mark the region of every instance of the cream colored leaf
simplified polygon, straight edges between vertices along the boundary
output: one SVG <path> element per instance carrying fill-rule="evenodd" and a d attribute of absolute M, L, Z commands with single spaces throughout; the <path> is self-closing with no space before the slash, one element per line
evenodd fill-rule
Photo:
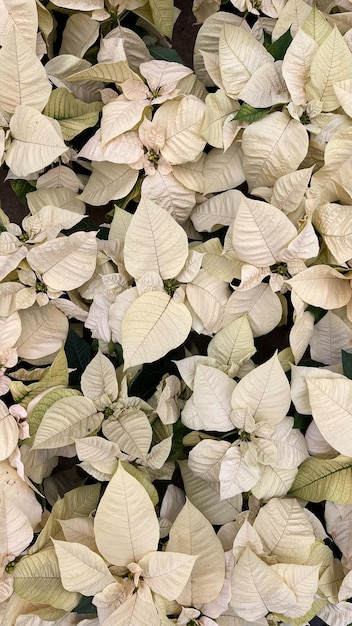
<path fill-rule="evenodd" d="M 242 494 L 229 499 L 220 500 L 220 485 L 218 482 L 208 483 L 192 473 L 188 466 L 188 460 L 180 460 L 179 464 L 187 497 L 208 520 L 211 524 L 219 524 L 221 525 L 234 520 L 242 508 Z"/>
<path fill-rule="evenodd" d="M 326 309 L 340 308 L 346 304 L 349 300 L 351 295 L 349 282 L 345 279 L 343 275 L 333 268 L 326 265 L 315 265 L 301 272 L 287 282 L 295 293 L 306 303 Z"/>
<path fill-rule="evenodd" d="M 151 200 L 170 213 L 175 220 L 180 224 L 185 223 L 188 218 L 190 213 L 196 202 L 196 195 L 194 190 L 186 187 L 175 177 L 174 172 L 163 174 L 157 169 L 153 175 L 145 177 L 142 183 L 141 192 Z"/>
<path fill-rule="evenodd" d="M 217 92 L 208 94 L 205 101 L 205 115 L 201 132 L 202 135 L 210 145 L 220 149 L 224 148 L 223 130 L 223 126 L 227 118 L 231 113 L 235 113 L 238 107 L 235 101 L 226 95 L 222 90 L 218 90 Z"/>
<path fill-rule="evenodd" d="M 248 33 L 250 29 L 247 23 L 242 17 L 226 12 L 221 11 L 209 17 L 199 31 L 196 39 L 194 51 L 194 66 L 197 77 L 201 81 L 208 87 L 214 85 L 204 66 L 203 53 L 206 51 L 212 54 L 218 55 L 219 38 L 225 22 L 231 25 L 242 26 Z"/>
<path fill-rule="evenodd" d="M 231 444 L 226 441 L 216 441 L 208 439 L 204 439 L 191 449 L 188 459 L 188 468 L 196 475 L 204 481 L 211 484 L 218 483 L 220 466 L 225 453 L 229 449 Z"/>
<path fill-rule="evenodd" d="M 88 49 L 92 46 L 99 36 L 99 23 L 87 15 L 81 13 L 77 13 L 72 15 L 68 18 L 63 32 L 61 45 L 59 55 L 66 54 L 70 54 L 79 58 L 83 58 Z"/>
<path fill-rule="evenodd" d="M 77 194 L 82 185 L 78 177 L 72 169 L 66 166 L 58 165 L 39 177 L 37 181 L 37 189 L 60 188 L 65 187 L 71 190 L 75 194 Z"/>
<path fill-rule="evenodd" d="M 175 600 L 182 592 L 191 574 L 194 564 L 198 557 L 185 554 L 171 552 L 152 552 L 147 554 L 140 560 L 138 564 L 142 569 L 142 573 L 143 579 L 152 590 L 153 592 L 158 594 L 170 601 Z"/>
<path fill-rule="evenodd" d="M 48 165 L 67 150 L 67 147 L 58 133 L 57 133 L 49 119 L 43 115 L 34 107 L 21 104 L 17 108 L 10 122 L 10 128 L 13 139 L 6 153 L 6 162 L 13 172 L 15 174 L 20 177 L 24 177 Z"/>
<path fill-rule="evenodd" d="M 86 596 L 91 596 L 96 594 L 109 584 L 113 583 L 115 579 L 109 571 L 107 566 L 101 557 L 86 546 L 80 543 L 55 540 L 53 538 L 53 543 L 58 560 L 62 584 L 67 591 L 77 591 Z"/>
<path fill-rule="evenodd" d="M 97 249 L 96 236 L 95 232 L 88 234 L 84 232 L 77 232 L 67 237 L 61 238 L 46 242 L 31 249 L 27 255 L 27 259 L 32 268 L 43 277 L 42 279 L 50 289 L 59 290 L 63 289 L 68 291 L 79 287 L 91 277 L 95 269 Z"/>
<path fill-rule="evenodd" d="M 281 578 L 271 567 L 265 564 L 248 546 L 239 559 L 233 571 L 231 583 L 232 591 L 232 596 L 230 605 L 241 618 L 245 620 L 253 620 L 263 618 L 269 611 L 279 611 L 284 614 L 285 609 L 290 608 L 296 604 L 296 599 L 293 591 L 285 584 Z"/>
<path fill-rule="evenodd" d="M 114 205 L 114 215 L 110 227 L 108 239 L 111 240 L 124 240 L 129 226 L 132 218 L 131 214 L 117 205 Z"/>
<path fill-rule="evenodd" d="M 225 308 L 223 323 L 225 325 L 246 314 L 254 337 L 260 336 L 266 334 L 275 328 L 280 322 L 282 315 L 282 306 L 279 298 L 272 290 L 269 285 L 261 282 L 260 284 L 248 290 L 240 291 L 235 291 L 230 297 Z"/>
<path fill-rule="evenodd" d="M 219 61 L 222 81 L 227 94 L 236 100 L 239 96 L 241 91 L 256 70 L 266 63 L 273 61 L 273 58 L 257 40 L 243 28 L 225 22 L 222 29 L 219 40 Z"/>
<path fill-rule="evenodd" d="M 8 460 L 4 460 L 0 462 L 0 489 L 13 506 L 20 510 L 26 517 L 34 530 L 40 522 L 42 513 L 42 508 L 36 498 L 34 492 L 28 484 L 21 479 L 17 473 L 16 469 L 11 466 Z M 21 541 L 20 536 L 15 539 Z"/>
<path fill-rule="evenodd" d="M 9 29 L 13 28 L 19 32 L 20 32 L 33 51 L 36 51 L 38 23 L 37 5 L 29 0 L 1 0 L 0 7 L 1 20 L 0 31 L 0 45 L 3 45 L 5 37 Z"/>
<path fill-rule="evenodd" d="M 146 554 L 157 549 L 159 537 L 159 527 L 154 507 L 149 496 L 138 480 L 125 471 L 120 463 L 116 472 L 110 481 L 96 511 L 94 526 L 97 546 L 100 552 L 107 561 L 115 565 L 125 566 L 131 562 L 137 562 Z"/>
<path fill-rule="evenodd" d="M 307 446 L 305 438 L 301 432 L 297 429 L 293 428 L 293 418 L 287 416 L 284 420 L 277 425 L 270 439 L 275 444 L 277 455 L 277 466 L 281 468 L 290 469 L 295 469 L 307 458 L 308 454 Z"/>
<path fill-rule="evenodd" d="M 252 489 L 252 495 L 256 497 L 259 500 L 267 501 L 275 497 L 284 497 L 289 491 L 294 482 L 297 472 L 297 468 L 289 469 L 277 467 L 270 465 L 260 465 L 260 476 L 258 481 Z"/>
<path fill-rule="evenodd" d="M 285 615 L 290 618 L 295 618 L 305 616 L 311 608 L 318 587 L 319 573 L 319 566 L 300 565 L 292 564 L 281 563 L 270 566 L 294 593 L 296 598 L 296 606 L 284 611 Z"/>
<path fill-rule="evenodd" d="M 5 350 L 12 347 L 17 341 L 21 334 L 21 323 L 19 315 L 17 311 L 15 311 L 9 315 L 5 317 L 0 316 L 0 326 L 1 346 L 1 350 Z"/>
<path fill-rule="evenodd" d="M 234 189 L 229 190 L 211 197 L 195 207 L 191 215 L 192 223 L 199 232 L 204 231 L 213 232 L 219 229 L 223 226 L 229 226 L 235 217 L 243 196 L 241 191 Z"/>
<path fill-rule="evenodd" d="M 337 98 L 339 102 L 346 114 L 350 117 L 352 116 L 352 79 L 348 79 L 333 84 L 333 88 L 335 92 Z"/>
<path fill-rule="evenodd" d="M 249 186 L 251 191 L 254 187 L 266 186 L 271 187 L 278 178 L 296 170 L 306 155 L 308 148 L 308 135 L 304 126 L 284 113 L 277 111 L 263 119 L 253 123 L 243 131 L 242 148 L 244 155 L 243 166 Z M 260 152 L 256 149 L 258 145 L 262 146 Z"/>
<path fill-rule="evenodd" d="M 243 359 L 248 358 L 254 354 L 256 350 L 254 345 L 252 331 L 247 316 L 243 315 L 222 328 L 213 338 L 209 344 L 208 349 L 208 354 L 211 358 L 215 358 L 218 364 L 226 368 L 230 375 L 231 369 Z"/>
<path fill-rule="evenodd" d="M 103 146 L 101 139 L 101 129 L 99 128 L 83 147 L 80 151 L 78 156 L 95 161 L 100 162 L 104 161 L 113 163 L 128 164 L 132 164 L 138 162 L 142 159 L 144 154 L 142 144 L 136 131 L 128 131 L 123 133 Z"/>
<path fill-rule="evenodd" d="M 313 216 L 314 224 L 319 232 L 322 236 L 326 244 L 338 263 L 344 263 L 352 257 L 352 218 L 350 206 L 332 203 L 328 203 L 320 206 L 315 210 Z"/>
<path fill-rule="evenodd" d="M 323 13 L 314 5 L 311 10 L 307 18 L 304 22 L 302 26 L 302 30 L 320 46 L 326 38 L 332 31 L 332 27 L 327 19 L 327 15 Z"/>
<path fill-rule="evenodd" d="M 71 189 L 62 187 L 64 188 L 53 188 L 37 189 L 37 191 L 31 192 L 26 195 L 26 197 L 30 211 L 33 215 L 37 214 L 45 205 L 53 205 L 56 207 L 62 208 L 83 215 L 85 212 L 85 206 L 83 202 L 78 199 L 76 195 Z"/>
<path fill-rule="evenodd" d="M 274 498 L 261 508 L 254 523 L 254 527 L 262 540 L 265 553 L 269 555 L 274 555 L 279 562 L 288 563 L 304 563 L 308 557 L 315 540 L 313 529 L 301 505 L 295 499 L 283 498 L 285 499 Z M 271 522 L 275 518 L 275 525 Z"/>
<path fill-rule="evenodd" d="M 80 599 L 80 594 L 67 591 L 62 586 L 58 561 L 54 549 L 49 548 L 36 554 L 31 555 L 17 563 L 12 573 L 14 580 L 14 591 L 23 598 L 33 603 L 48 604 L 52 607 L 63 609 L 66 611 L 72 610 L 78 603 Z"/>
<path fill-rule="evenodd" d="M 309 394 L 309 398 L 312 409 L 313 418 L 323 436 L 328 442 L 332 446 L 339 452 L 347 456 L 352 456 L 352 447 L 350 441 L 349 434 L 351 422 L 351 402 L 352 386 L 348 379 L 334 379 L 314 378 L 308 377 L 307 382 Z"/>
<path fill-rule="evenodd" d="M 148 100 L 134 101 L 115 100 L 104 106 L 101 124 L 101 134 L 103 146 L 121 134 L 132 129 L 141 120 L 145 107 L 149 104 Z"/>
<path fill-rule="evenodd" d="M 242 165 L 243 155 L 240 142 L 234 141 L 226 151 L 214 148 L 206 156 L 203 167 L 202 173 L 204 180 L 204 188 L 203 193 L 208 194 L 218 192 L 226 191 L 238 186 L 243 183 L 246 177 Z"/>
<path fill-rule="evenodd" d="M 339 102 L 335 94 L 333 83 L 351 79 L 352 77 L 351 53 L 345 41 L 336 26 L 333 30 L 323 42 L 320 46 L 312 61 L 310 73 L 311 77 L 311 81 L 307 86 L 307 91 L 308 99 L 320 99 L 323 104 L 323 111 L 332 111 L 338 108 Z"/>
<path fill-rule="evenodd" d="M 195 429 L 212 431 L 225 432 L 232 430 L 233 426 L 230 418 L 231 408 L 231 395 L 236 385 L 234 381 L 223 372 L 216 368 L 199 363 L 197 366 L 194 379 L 194 392 L 191 398 L 191 406 L 189 406 L 190 400 L 188 400 L 182 412 L 182 421 L 187 427 Z M 195 422 L 192 413 L 194 410 L 198 420 Z M 191 408 L 191 415 L 188 413 Z"/>
<path fill-rule="evenodd" d="M 131 221 L 126 234 L 124 250 L 124 258 L 126 269 L 135 279 L 139 279 L 146 271 L 154 271 L 159 273 L 162 279 L 170 279 L 176 276 L 185 264 L 188 254 L 188 242 L 186 233 L 167 212 L 144 195 Z M 139 254 L 142 249 L 144 254 Z"/>
<path fill-rule="evenodd" d="M 270 203 L 278 208 L 286 214 L 286 215 L 298 208 L 308 188 L 309 181 L 312 175 L 313 167 L 298 170 L 280 177 L 274 184 L 273 191 L 270 201 Z"/>
<path fill-rule="evenodd" d="M 138 36 L 135 32 L 128 28 L 122 27 L 120 24 L 118 27 L 110 31 L 101 41 L 97 58 L 99 62 L 105 62 L 118 61 L 118 47 L 119 41 L 123 41 L 123 47 L 129 66 L 134 70 L 138 70 L 142 62 L 144 62 L 152 59 L 148 49 L 141 37 Z"/>
<path fill-rule="evenodd" d="M 59 522 L 64 534 L 65 540 L 68 542 L 78 542 L 88 547 L 95 552 L 97 551 L 94 536 L 94 518 L 91 516 L 87 517 L 78 517 L 69 519 L 61 520 Z"/>
<path fill-rule="evenodd" d="M 0 533 L 0 551 L 3 567 L 12 560 L 28 547 L 33 538 L 33 532 L 31 524 L 26 515 L 2 492 L 0 495 L 0 508 L 2 523 Z"/>
<path fill-rule="evenodd" d="M 245 419 L 242 414 L 244 406 L 248 408 L 256 423 L 263 421 L 267 421 L 274 426 L 283 419 L 288 411 L 291 402 L 290 389 L 288 381 L 279 362 L 276 353 L 272 358 L 257 367 L 240 380 L 233 392 L 231 402 L 234 413 L 238 412 L 238 419 Z"/>
<path fill-rule="evenodd" d="M 110 614 L 108 618 L 104 620 L 104 626 L 114 626 L 119 623 L 125 626 L 145 626 L 146 622 L 150 626 L 160 626 L 160 618 L 153 603 L 144 601 L 138 593 L 135 593 L 122 603 L 114 612 Z"/>
<path fill-rule="evenodd" d="M 333 365 L 341 363 L 341 350 L 351 352 L 352 332 L 350 327 L 332 311 L 328 311 L 326 315 L 314 326 L 313 332 L 310 341 L 311 358 L 327 365 Z"/>
<path fill-rule="evenodd" d="M 155 361 L 163 356 L 172 349 L 180 345 L 187 337 L 190 331 L 192 322 L 190 313 L 184 304 L 169 297 L 165 292 L 151 291 L 143 294 L 134 301 L 128 309 L 122 323 L 122 343 L 126 368 L 143 363 Z"/>
<path fill-rule="evenodd" d="M 187 284 L 186 291 L 187 298 L 191 305 L 193 310 L 199 317 L 205 328 L 209 332 L 215 333 L 221 329 L 224 310 L 230 294 L 229 288 L 227 283 L 212 276 L 202 268 L 196 277 L 192 282 Z"/>
<path fill-rule="evenodd" d="M 170 531 L 166 552 L 181 552 L 188 555 L 198 556 L 186 585 L 184 589 L 177 599 L 178 603 L 188 606 L 212 601 L 220 593 L 225 577 L 225 561 L 224 554 L 221 544 L 209 522 L 187 498 L 186 503 L 177 517 Z"/>
<path fill-rule="evenodd" d="M 92 11 L 98 9 L 103 8 L 103 4 L 102 0 L 55 0 L 54 4 L 59 7 L 67 9 L 72 9 L 76 11 Z"/>
<path fill-rule="evenodd" d="M 52 448 L 61 447 L 73 443 L 73 439 L 86 436 L 93 431 L 98 428 L 102 421 L 103 417 L 103 413 L 98 413 L 92 400 L 88 398 L 74 396 L 74 397 L 58 399 L 45 413 L 36 433 L 33 448 Z"/>
<path fill-rule="evenodd" d="M 36 303 L 29 309 L 18 311 L 21 319 L 22 331 L 16 345 L 18 355 L 27 360 L 40 359 L 44 357 L 49 357 L 58 351 L 61 347 L 66 338 L 68 330 L 68 321 L 65 315 L 49 302 L 46 306 L 40 307 Z M 48 358 L 46 362 L 51 362 L 52 359 Z"/>
<path fill-rule="evenodd" d="M 92 173 L 83 192 L 79 197 L 79 199 L 96 206 L 101 206 L 114 199 L 119 199 L 125 197 L 131 190 L 134 186 L 138 178 L 138 170 L 133 170 L 126 164 L 117 164 L 104 161 L 102 162 L 93 162 L 92 167 Z"/>
<path fill-rule="evenodd" d="M 236 215 L 233 226 L 232 241 L 233 250 L 238 258 L 247 263 L 260 267 L 265 267 L 275 264 L 278 260 L 280 256 L 280 252 L 297 234 L 295 227 L 286 216 L 273 205 L 257 200 L 242 200 Z"/>
<path fill-rule="evenodd" d="M 311 12 L 311 6 L 302 0 L 288 0 L 285 4 L 279 15 L 279 18 L 275 24 L 272 35 L 273 42 L 275 41 L 289 29 L 293 37 L 297 33 L 298 29 L 305 21 Z"/>
<path fill-rule="evenodd" d="M 221 499 L 226 499 L 234 497 L 244 492 L 250 491 L 257 483 L 259 476 L 259 471 L 258 464 L 248 464 L 245 457 L 237 445 L 233 445 L 226 452 L 222 460 L 219 474 Z"/>
<path fill-rule="evenodd" d="M 0 79 L 0 107 L 5 113 L 14 114 L 17 106 L 23 104 L 33 107 L 41 111 L 45 105 L 51 92 L 51 86 L 47 78 L 45 70 L 34 51 L 17 29 L 13 28 L 9 30 L 0 53 L 0 62 L 3 69 Z"/>
<path fill-rule="evenodd" d="M 288 102 L 291 99 L 282 75 L 282 61 L 273 62 L 269 61 L 256 69 L 245 86 L 244 86 L 239 95 L 239 99 L 247 103 L 253 107 L 260 108 L 270 107 L 280 103 Z"/>
<path fill-rule="evenodd" d="M 103 433 L 109 440 L 118 444 L 121 450 L 133 457 L 145 461 L 152 441 L 152 430 L 148 419 L 144 412 L 140 410 L 131 408 L 124 413 L 116 420 L 108 420 L 103 423 Z"/>
<path fill-rule="evenodd" d="M 118 393 L 118 386 L 115 369 L 111 361 L 99 350 L 94 358 L 90 362 L 83 372 L 81 379 L 81 388 L 84 396 L 90 398 L 95 402 L 106 396 L 112 402 L 117 399 Z"/>
<path fill-rule="evenodd" d="M 204 103 L 193 95 L 188 95 L 179 100 L 164 102 L 154 115 L 153 122 L 162 126 L 165 134 L 165 142 L 160 151 L 163 157 L 173 165 L 196 160 L 201 154 L 206 143 L 200 133 L 203 122 L 205 107 Z"/>
<path fill-rule="evenodd" d="M 295 104 L 303 105 L 307 103 L 306 90 L 306 85 L 310 78 L 310 69 L 312 60 L 318 49 L 318 43 L 301 29 L 299 29 L 288 48 L 284 57 L 282 68 L 282 73 L 289 91 L 292 99 Z"/>

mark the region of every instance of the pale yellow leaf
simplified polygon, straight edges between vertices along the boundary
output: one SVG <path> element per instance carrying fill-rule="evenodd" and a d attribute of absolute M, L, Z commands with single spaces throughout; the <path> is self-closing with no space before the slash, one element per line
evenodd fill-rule
<path fill-rule="evenodd" d="M 318 43 L 304 32 L 304 30 L 299 29 L 288 48 L 284 57 L 282 68 L 283 76 L 294 103 L 302 105 L 306 104 L 307 100 L 305 87 L 310 78 L 310 68 L 312 59 L 318 48 Z"/>
<path fill-rule="evenodd" d="M 176 276 L 185 264 L 188 254 L 188 242 L 186 233 L 168 213 L 147 197 L 143 196 L 131 221 L 126 234 L 124 250 L 124 258 L 126 269 L 135 279 L 139 279 L 146 271 L 154 271 L 159 273 L 162 279 L 170 279 Z M 144 254 L 139 255 L 142 249 Z"/>
<path fill-rule="evenodd" d="M 125 566 L 131 562 L 137 562 L 147 553 L 156 550 L 159 538 L 159 527 L 154 507 L 149 496 L 138 480 L 125 471 L 120 463 L 118 469 L 110 481 L 99 504 L 96 512 L 94 525 L 97 547 L 106 560 L 115 565 Z"/>
<path fill-rule="evenodd" d="M 339 102 L 335 94 L 333 83 L 351 79 L 352 75 L 351 53 L 342 36 L 336 26 L 320 46 L 312 61 L 310 73 L 311 81 L 307 86 L 308 100 L 319 99 L 323 102 L 323 111 L 332 111 L 338 108 Z"/>
<path fill-rule="evenodd" d="M 333 268 L 326 265 L 315 265 L 301 272 L 287 282 L 295 293 L 306 303 L 326 309 L 340 308 L 346 304 L 349 300 L 351 295 L 349 282 L 343 275 Z"/>
<path fill-rule="evenodd" d="M 273 60 L 273 58 L 257 40 L 243 28 L 225 22 L 222 29 L 219 40 L 219 59 L 221 75 L 222 80 L 226 93 L 234 99 L 238 99 L 241 91 L 256 70 L 263 65 Z"/>
<path fill-rule="evenodd" d="M 129 131 L 138 124 L 142 117 L 144 109 L 149 104 L 148 100 L 132 101 L 115 100 L 104 106 L 101 124 L 101 136 L 103 146 L 126 131 Z"/>
<path fill-rule="evenodd" d="M 273 42 L 275 41 L 289 29 L 290 29 L 291 35 L 294 36 L 310 14 L 311 12 L 311 6 L 302 0 L 288 0 L 285 4 L 279 15 L 279 18 L 275 24 L 272 35 Z"/>
<path fill-rule="evenodd" d="M 163 157 L 173 165 L 196 160 L 201 154 L 206 143 L 200 133 L 203 122 L 205 110 L 205 106 L 203 102 L 194 96 L 188 95 L 181 99 L 165 102 L 157 111 L 154 115 L 153 122 L 162 126 L 165 134 L 165 142 L 160 151 Z"/>
<path fill-rule="evenodd" d="M 151 552 L 147 554 L 140 560 L 138 564 L 142 569 L 142 573 L 143 579 L 152 590 L 153 592 L 158 594 L 170 601 L 176 599 L 182 592 L 190 576 L 194 564 L 198 557 L 180 553 L 171 552 Z"/>
<path fill-rule="evenodd" d="M 132 408 L 122 413 L 117 420 L 105 420 L 103 427 L 103 434 L 111 441 L 117 443 L 120 449 L 135 459 L 138 458 L 145 462 L 152 440 L 152 429 L 148 419 L 144 412 L 136 408 Z"/>
<path fill-rule="evenodd" d="M 166 552 L 179 552 L 198 557 L 194 565 L 190 576 L 184 589 L 177 599 L 180 604 L 188 605 L 201 604 L 212 600 L 217 597 L 223 585 L 225 574 L 225 562 L 223 548 L 212 527 L 208 521 L 187 498 L 186 503 L 177 517 L 170 531 Z"/>
<path fill-rule="evenodd" d="M 254 344 L 252 332 L 247 316 L 244 315 L 232 321 L 215 334 L 208 347 L 208 355 L 216 359 L 217 363 L 223 367 L 231 375 L 233 367 L 239 364 L 242 359 L 249 358 L 254 354 L 256 350 Z"/>
<path fill-rule="evenodd" d="M 243 132 L 242 147 L 244 154 L 243 166 L 249 186 L 251 191 L 254 187 L 266 186 L 271 187 L 277 179 L 284 175 L 295 171 L 306 155 L 308 148 L 308 133 L 301 123 L 289 117 L 286 113 L 277 111 L 247 127 Z M 261 151 L 256 150 L 257 145 L 261 145 Z"/>
<path fill-rule="evenodd" d="M 48 118 L 43 115 L 34 107 L 21 104 L 17 108 L 10 122 L 10 128 L 13 139 L 6 153 L 6 162 L 13 172 L 15 174 L 20 177 L 26 177 L 27 175 L 37 171 L 48 165 L 66 151 L 67 147 L 60 136 L 56 131 Z"/>
<path fill-rule="evenodd" d="M 115 579 L 109 571 L 107 566 L 100 556 L 81 543 L 53 540 L 55 550 L 58 560 L 62 584 L 67 591 L 72 591 L 81 593 L 86 596 L 91 596 L 96 594 L 109 584 L 113 583 Z"/>
<path fill-rule="evenodd" d="M 79 593 L 75 593 L 65 590 L 62 584 L 58 562 L 55 552 L 53 547 L 35 554 L 31 555 L 17 563 L 12 573 L 14 580 L 14 589 L 21 597 L 34 603 L 45 604 L 68 611 L 72 610 L 78 603 L 81 597 Z"/>
<path fill-rule="evenodd" d="M 34 107 L 41 111 L 45 105 L 51 92 L 51 86 L 47 78 L 45 70 L 34 51 L 17 29 L 13 28 L 9 30 L 0 53 L 0 62 L 3 69 L 0 79 L 0 106 L 3 111 L 10 114 L 14 113 L 18 105 L 26 105 Z"/>
<path fill-rule="evenodd" d="M 11 561 L 23 551 L 24 551 L 33 539 L 33 532 L 31 524 L 28 518 L 8 497 L 3 491 L 0 495 L 0 507 L 2 523 L 0 531 L 0 552 L 2 560 L 2 567 Z"/>
<path fill-rule="evenodd" d="M 97 412 L 96 408 L 92 400 L 81 396 L 67 398 L 63 398 L 56 401 L 45 413 L 36 433 L 33 448 L 52 448 L 61 447 L 73 443 L 73 439 L 83 437 L 88 435 L 99 427 L 103 419 L 103 414 Z"/>
<path fill-rule="evenodd" d="M 250 289 L 242 291 L 235 291 L 230 297 L 226 305 L 224 315 L 223 324 L 226 325 L 245 314 L 246 314 L 254 337 L 260 336 L 266 334 L 275 328 L 280 322 L 282 315 L 282 306 L 278 297 L 267 284 L 262 283 Z"/>
<path fill-rule="evenodd" d="M 114 199 L 119 199 L 125 197 L 131 190 L 134 186 L 138 178 L 138 170 L 131 169 L 127 164 L 119 164 L 111 163 L 107 161 L 101 162 L 93 162 L 92 168 L 92 173 L 83 192 L 79 197 L 82 200 L 96 206 L 101 206 Z"/>
<path fill-rule="evenodd" d="M 143 363 L 155 361 L 163 356 L 172 349 L 184 342 L 190 331 L 192 322 L 190 313 L 184 304 L 170 297 L 165 292 L 151 291 L 140 295 L 129 307 L 122 322 L 122 343 L 126 368 Z"/>
<path fill-rule="evenodd" d="M 65 315 L 49 302 L 47 305 L 40 307 L 36 303 L 29 309 L 18 311 L 21 319 L 22 331 L 16 345 L 18 355 L 27 360 L 40 359 L 44 357 L 48 357 L 45 363 L 53 361 L 50 357 L 60 349 L 67 336 L 68 328 L 68 321 Z"/>
<path fill-rule="evenodd" d="M 92 46 L 99 36 L 99 23 L 87 15 L 80 13 L 75 13 L 68 18 L 63 32 L 61 45 L 59 55 L 66 54 L 70 54 L 79 58 L 83 58 L 88 49 Z M 76 6 L 74 10 L 78 10 Z"/>
<path fill-rule="evenodd" d="M 117 399 L 118 393 L 118 386 L 115 369 L 111 361 L 99 350 L 98 350 L 97 354 L 90 362 L 83 372 L 81 379 L 81 388 L 84 396 L 89 398 L 96 402 L 107 397 L 110 402 L 112 402 Z"/>
<path fill-rule="evenodd" d="M 242 166 L 243 156 L 240 142 L 234 141 L 225 153 L 222 149 L 213 148 L 205 157 L 202 173 L 204 180 L 204 187 L 203 192 L 206 194 L 225 191 L 236 187 L 243 183 L 246 177 Z"/>
<path fill-rule="evenodd" d="M 212 276 L 202 268 L 196 277 L 192 282 L 187 284 L 186 291 L 187 298 L 194 311 L 199 317 L 206 330 L 213 333 L 217 332 L 222 327 L 222 319 L 224 314 L 224 310 L 230 294 L 229 288 L 227 283 Z"/>
<path fill-rule="evenodd" d="M 280 103 L 288 102 L 291 99 L 282 75 L 282 61 L 273 62 L 269 61 L 257 68 L 239 94 L 239 99 L 256 108 L 261 108 L 270 107 Z"/>

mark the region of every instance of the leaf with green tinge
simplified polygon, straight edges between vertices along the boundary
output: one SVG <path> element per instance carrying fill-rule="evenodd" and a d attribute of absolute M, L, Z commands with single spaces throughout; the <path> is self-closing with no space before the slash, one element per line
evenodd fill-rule
<path fill-rule="evenodd" d="M 271 110 L 271 107 L 263 108 L 256 108 L 244 102 L 239 109 L 233 119 L 243 121 L 250 123 L 257 121 L 268 115 Z"/>
<path fill-rule="evenodd" d="M 312 457 L 305 460 L 300 467 L 294 482 L 289 492 L 289 496 L 305 499 L 314 502 L 320 502 L 324 500 L 330 500 L 339 504 L 352 504 L 352 458 L 340 455 L 332 459 L 324 459 L 316 457 Z"/>
<path fill-rule="evenodd" d="M 27 557 L 17 563 L 12 573 L 14 580 L 14 591 L 21 597 L 33 603 L 48 604 L 51 606 L 69 611 L 73 609 L 78 603 L 80 599 L 80 593 L 66 591 L 62 585 L 60 572 L 57 558 L 54 549 L 48 549 Z"/>
<path fill-rule="evenodd" d="M 87 128 L 94 126 L 98 121 L 100 112 L 103 106 L 102 102 L 96 102 L 86 103 L 75 98 L 64 86 L 56 89 L 52 92 L 43 112 L 46 115 L 59 121 L 64 141 L 71 140 L 77 135 Z"/>
<path fill-rule="evenodd" d="M 33 409 L 30 414 L 29 425 L 29 429 L 31 437 L 34 437 L 45 414 L 48 409 L 58 400 L 66 397 L 79 396 L 81 395 L 79 391 L 72 389 L 56 389 L 44 395 L 44 397 L 40 399 Z"/>
<path fill-rule="evenodd" d="M 293 39 L 290 32 L 289 28 L 284 34 L 279 37 L 276 41 L 272 43 L 268 49 L 268 52 L 273 56 L 275 60 L 282 60 L 284 57 L 287 50 Z"/>

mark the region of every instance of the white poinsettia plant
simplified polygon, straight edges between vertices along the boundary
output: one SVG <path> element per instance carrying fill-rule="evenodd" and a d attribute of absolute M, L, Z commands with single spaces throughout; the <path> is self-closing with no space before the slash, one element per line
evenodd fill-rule
<path fill-rule="evenodd" d="M 352 10 L 345 0 L 310 2 L 303 0 L 193 0 L 193 16 L 199 27 L 194 49 L 194 70 L 184 64 L 170 42 L 179 11 L 170 0 L 3 0 L 0 6 L 0 158 L 7 181 L 27 209 L 24 219 L 16 220 L 3 202 L 0 220 L 0 622 L 6 626 L 305 626 L 319 619 L 329 626 L 349 626 L 352 622 L 352 178 Z"/>

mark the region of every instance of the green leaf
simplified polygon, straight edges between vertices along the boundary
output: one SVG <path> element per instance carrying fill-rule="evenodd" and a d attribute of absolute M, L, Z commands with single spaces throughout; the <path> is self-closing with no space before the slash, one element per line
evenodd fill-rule
<path fill-rule="evenodd" d="M 252 106 L 244 102 L 239 109 L 233 119 L 238 120 L 244 121 L 250 123 L 257 121 L 265 117 L 271 111 L 271 107 L 263 108 L 259 109 Z"/>
<path fill-rule="evenodd" d="M 289 29 L 268 47 L 268 51 L 274 58 L 276 60 L 280 60 L 284 59 L 284 56 L 287 50 L 293 39 Z"/>
<path fill-rule="evenodd" d="M 352 458 L 340 455 L 332 459 L 324 459 L 316 457 L 310 457 L 303 462 L 299 469 L 293 485 L 289 491 L 289 495 L 296 498 L 300 498 L 314 502 L 320 502 L 324 500 L 330 500 L 339 504 L 352 504 Z"/>
<path fill-rule="evenodd" d="M 309 312 L 313 315 L 315 320 L 315 324 L 319 322 L 327 313 L 327 310 L 320 307 L 314 306 L 309 304 L 305 310 Z"/>
<path fill-rule="evenodd" d="M 92 604 L 92 600 L 93 596 L 82 596 L 82 597 L 79 603 L 73 610 L 74 613 L 77 613 L 81 615 L 89 614 L 96 614 L 96 607 Z"/>
<path fill-rule="evenodd" d="M 79 375 L 84 371 L 88 364 L 90 359 L 90 347 L 88 343 L 82 338 L 71 328 L 68 333 L 67 338 L 65 345 L 65 351 L 68 363 L 68 368 L 75 368 Z"/>
<path fill-rule="evenodd" d="M 155 60 L 165 60 L 171 62 L 175 62 L 183 64 L 182 58 L 179 55 L 175 49 L 171 48 L 166 48 L 159 46 L 153 46 L 149 48 L 150 55 L 151 54 Z"/>
<path fill-rule="evenodd" d="M 348 378 L 352 380 L 352 354 L 347 352 L 344 350 L 342 350 L 342 360 L 343 374 Z"/>
<path fill-rule="evenodd" d="M 312 420 L 312 416 L 310 415 L 306 415 L 296 412 L 294 416 L 294 424 L 293 428 L 297 428 L 301 430 L 304 434 Z"/>
<path fill-rule="evenodd" d="M 34 187 L 35 189 L 36 181 L 29 181 L 21 179 L 14 179 L 9 181 L 12 189 L 15 193 L 21 202 L 27 207 L 27 203 L 26 194 L 33 191 Z"/>

